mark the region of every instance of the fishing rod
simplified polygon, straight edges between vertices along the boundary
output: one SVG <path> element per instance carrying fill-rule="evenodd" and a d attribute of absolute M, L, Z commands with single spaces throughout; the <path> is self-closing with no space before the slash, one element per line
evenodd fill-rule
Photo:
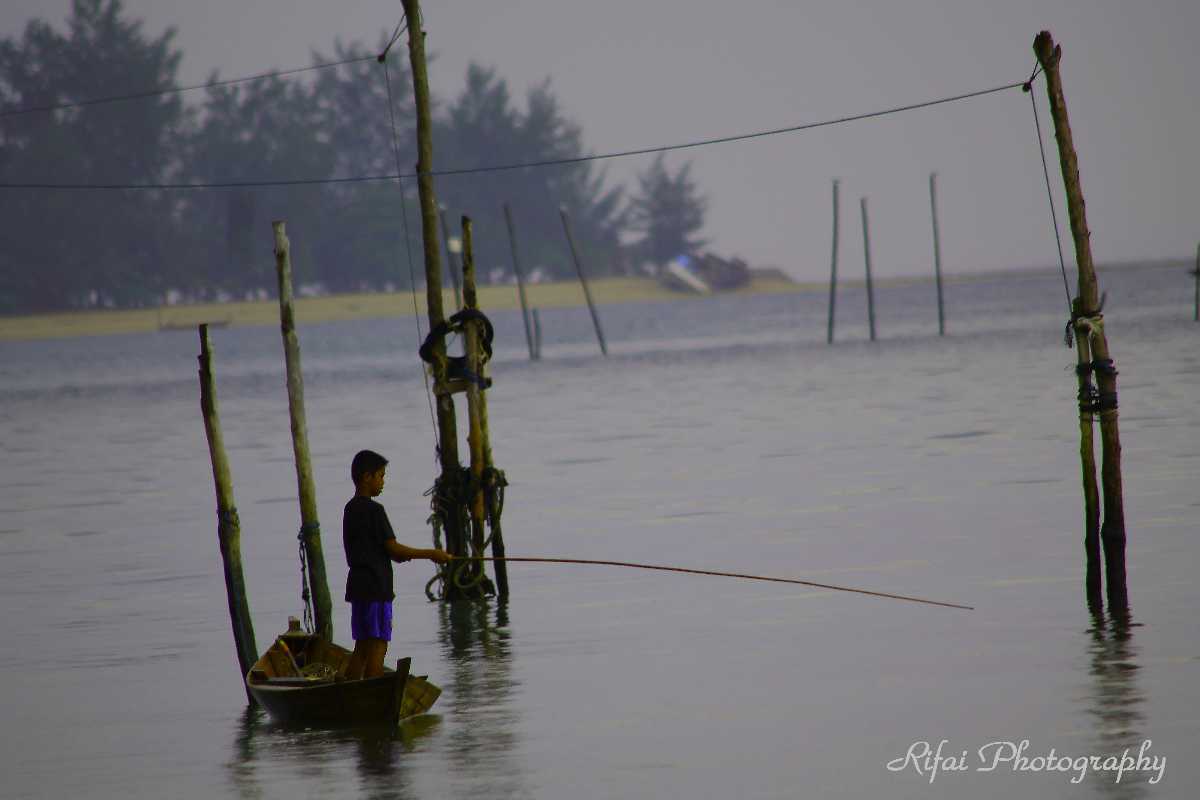
<path fill-rule="evenodd" d="M 878 597 L 965 610 L 975 610 L 972 606 L 933 600 L 911 596 L 822 583 L 798 579 L 765 576 L 728 572 L 618 561 L 541 557 L 508 557 L 500 558 L 482 557 L 455 557 L 459 560 L 491 561 L 593 565 L 611 566 L 701 575 L 724 577 L 801 585 L 823 589 L 856 593 Z"/>

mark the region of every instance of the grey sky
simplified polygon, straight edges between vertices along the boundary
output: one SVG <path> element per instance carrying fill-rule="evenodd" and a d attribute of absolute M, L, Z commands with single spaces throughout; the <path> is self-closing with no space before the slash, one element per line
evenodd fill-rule
<path fill-rule="evenodd" d="M 470 60 L 496 67 L 517 95 L 549 75 L 567 113 L 582 124 L 587 147 L 599 153 L 800 124 L 996 86 L 1026 78 L 1033 68 L 1032 39 L 1046 27 L 1064 47 L 1063 76 L 1079 156 L 1095 256 L 1098 261 L 1189 256 L 1200 236 L 1200 52 L 1193 43 L 1200 26 L 1200 3 L 1190 0 L 827 0 L 753 0 L 724 4 L 677 0 L 444 0 L 425 7 L 428 47 L 439 56 L 430 73 L 435 92 L 447 99 L 457 92 Z M 1053 264 L 1056 258 L 1028 97 L 1018 89 L 937 108 L 815 131 L 697 149 L 668 156 L 672 167 L 689 160 L 710 204 L 707 233 L 714 251 L 784 268 L 800 279 L 824 279 L 829 265 L 831 179 L 842 179 L 842 269 L 850 276 L 862 271 L 858 197 L 869 196 L 873 262 L 878 275 L 927 274 L 932 260 L 927 185 L 929 171 L 938 171 L 944 265 L 949 273 Z M 173 25 L 185 55 L 179 80 L 200 83 L 214 67 L 227 77 L 308 64 L 311 47 L 329 52 L 335 37 L 373 43 L 400 18 L 400 0 L 329 3 L 322 0 L 126 0 L 126 8 L 154 34 Z M 70 0 L 5 0 L 0 9 L 0 34 L 18 34 L 33 15 L 62 25 Z M 649 156 L 606 162 L 610 183 L 630 181 Z M 1044 110 L 1044 84 L 1035 87 Z"/>

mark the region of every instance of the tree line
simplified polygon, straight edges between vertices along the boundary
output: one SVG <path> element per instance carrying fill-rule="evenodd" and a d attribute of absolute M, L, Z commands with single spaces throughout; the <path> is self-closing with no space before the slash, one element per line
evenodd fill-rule
<path fill-rule="evenodd" d="M 175 92 L 181 56 L 172 28 L 155 37 L 124 10 L 121 0 L 74 0 L 64 30 L 35 18 L 20 35 L 0 39 L 0 184 L 148 185 L 330 179 L 411 172 L 416 161 L 415 118 L 408 65 L 399 45 L 382 66 L 373 57 L 388 44 L 385 34 L 373 50 L 360 42 L 335 42 L 330 52 L 311 51 L 312 65 L 350 61 L 337 67 L 223 85 L 216 71 L 201 92 Z M 170 302 L 266 296 L 275 284 L 268 221 L 288 220 L 298 285 L 328 292 L 404 289 L 414 285 L 407 254 L 411 251 L 416 284 L 424 283 L 415 181 L 346 182 L 210 189 L 0 189 L 0 313 L 103 307 L 145 307 Z M 628 273 L 699 249 L 705 204 L 686 164 L 672 172 L 661 155 L 639 175 L 634 193 L 610 185 L 593 162 L 437 178 L 436 190 L 452 227 L 464 212 L 475 221 L 476 257 L 482 280 L 506 280 L 512 264 L 502 205 L 514 208 L 523 266 L 555 280 L 573 275 L 557 209 L 566 207 L 589 271 L 599 275 Z M 472 63 L 460 92 L 448 102 L 435 97 L 435 168 L 463 168 L 575 158 L 586 155 L 581 127 L 565 114 L 548 79 L 517 102 L 496 70 Z M 131 99 L 70 106 L 85 100 L 134 94 Z M 394 130 L 383 69 L 389 70 Z"/>

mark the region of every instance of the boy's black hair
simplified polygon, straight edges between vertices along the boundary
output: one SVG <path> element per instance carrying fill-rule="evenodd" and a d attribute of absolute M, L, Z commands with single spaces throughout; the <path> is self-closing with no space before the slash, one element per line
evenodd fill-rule
<path fill-rule="evenodd" d="M 357 486 L 366 474 L 377 472 L 388 464 L 388 460 L 380 454 L 370 450 L 361 450 L 352 459 L 351 474 L 353 482 Z"/>

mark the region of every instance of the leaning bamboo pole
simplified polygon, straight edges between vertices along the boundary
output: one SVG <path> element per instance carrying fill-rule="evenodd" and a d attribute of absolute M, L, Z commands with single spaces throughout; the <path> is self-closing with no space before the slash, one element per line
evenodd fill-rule
<path fill-rule="evenodd" d="M 509 239 L 515 277 L 517 284 L 519 301 L 530 360 L 537 360 L 539 356 L 535 349 L 531 328 L 527 297 L 525 288 L 523 268 L 520 260 L 515 227 L 509 203 L 504 203 L 503 208 Z"/>
<path fill-rule="evenodd" d="M 224 447 L 219 417 L 215 381 L 212 368 L 212 353 L 207 324 L 200 324 L 199 329 L 201 352 L 198 358 L 202 414 L 210 452 L 217 504 L 219 549 L 222 558 L 231 625 L 240 672 L 243 680 L 258 657 L 257 649 L 247 600 L 240 548 L 240 523 L 234 500 L 230 467 Z M 247 688 L 247 699 L 253 705 L 254 701 Z"/>
<path fill-rule="evenodd" d="M 440 256 L 437 232 L 437 206 L 432 175 L 432 127 L 425 50 L 425 35 L 419 0 L 402 0 L 408 27 L 408 43 L 416 109 L 418 154 L 417 180 L 421 214 L 428 317 L 431 332 L 439 330 L 445 321 L 442 298 Z M 439 391 L 435 393 L 438 431 L 438 452 L 441 468 L 440 482 L 445 486 L 457 485 L 461 468 L 458 450 L 457 422 L 452 395 L 447 391 Z M 467 554 L 464 512 L 455 502 L 446 502 L 442 508 L 442 521 L 446 536 L 446 548 L 452 555 L 463 556 Z M 435 386 L 445 387 L 447 383 L 447 363 L 444 335 L 432 335 L 431 354 Z M 449 586 L 447 597 L 454 596 L 453 587 Z"/>
<path fill-rule="evenodd" d="M 274 221 L 272 225 L 279 294 L 281 327 L 286 367 L 286 380 L 301 518 L 300 535 L 307 572 L 308 589 L 313 597 L 315 633 L 327 640 L 333 640 L 332 608 L 325 568 L 308 439 L 299 343 L 295 328 L 293 287 L 289 242 L 283 221 Z"/>
<path fill-rule="evenodd" d="M 862 197 L 860 201 L 862 223 L 865 271 L 865 286 L 868 304 L 868 320 L 870 341 L 876 341 L 875 308 L 872 275 L 872 269 L 868 214 L 866 197 Z"/>
<path fill-rule="evenodd" d="M 1089 336 L 1092 360 L 1087 366 L 1096 373 L 1098 399 L 1093 408 L 1099 413 L 1102 450 L 1101 480 L 1104 512 L 1100 535 L 1104 555 L 1108 605 L 1111 611 L 1122 611 L 1128 607 L 1125 555 L 1126 533 L 1124 519 L 1116 377 L 1104 329 L 1097 281 L 1090 246 L 1090 240 L 1076 154 L 1060 76 L 1061 47 L 1055 45 L 1050 32 L 1043 31 L 1035 38 L 1033 49 L 1044 73 L 1067 198 L 1070 223 L 1076 253 L 1079 308 L 1074 312 L 1072 320 L 1079 340 Z"/>
<path fill-rule="evenodd" d="M 931 213 L 937 303 L 939 336 L 945 336 L 944 299 L 941 258 L 940 235 L 938 219 L 938 208 L 936 190 L 936 172 L 930 172 L 929 186 Z"/>
<path fill-rule="evenodd" d="M 606 342 L 594 300 L 592 296 L 580 258 L 573 235 L 569 217 L 565 206 L 560 206 L 560 215 L 574 265 L 582 287 L 587 305 L 592 319 L 599 347 L 603 355 L 608 356 Z"/>

